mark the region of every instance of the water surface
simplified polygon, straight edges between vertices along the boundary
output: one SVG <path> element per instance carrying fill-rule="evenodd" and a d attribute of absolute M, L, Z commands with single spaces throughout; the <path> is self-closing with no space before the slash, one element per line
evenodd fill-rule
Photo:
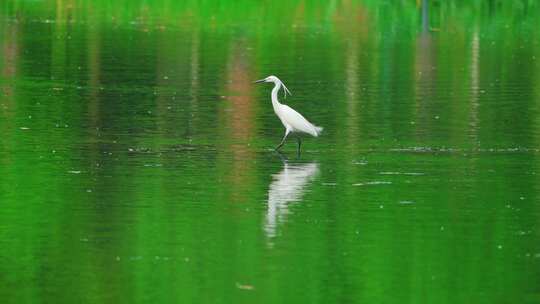
<path fill-rule="evenodd" d="M 492 1 L 434 3 L 424 14 L 415 1 L 392 5 L 375 1 L 256 4 L 242 1 L 220 5 L 90 1 L 50 2 L 10 1 L 0 6 L 0 202 L 0 297 L 10 303 L 62 303 L 85 302 L 129 303 L 166 302 L 191 303 L 540 303 L 540 41 L 539 6 L 533 3 L 491 5 Z M 270 104 L 270 85 L 253 85 L 252 81 L 272 74 L 279 76 L 294 94 L 283 101 L 326 129 L 320 138 L 307 138 L 298 157 L 294 139 L 287 142 L 281 155 L 273 151 L 284 131 Z"/>

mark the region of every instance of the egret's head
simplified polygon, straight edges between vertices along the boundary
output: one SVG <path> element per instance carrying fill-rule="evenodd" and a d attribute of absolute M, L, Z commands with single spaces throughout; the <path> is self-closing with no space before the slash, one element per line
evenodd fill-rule
<path fill-rule="evenodd" d="M 255 81 L 254 83 L 268 82 L 272 82 L 276 84 L 278 83 L 282 84 L 282 81 L 281 83 L 280 79 L 273 75 L 267 77 L 266 78 Z"/>
<path fill-rule="evenodd" d="M 266 78 L 255 81 L 254 83 L 269 82 L 273 82 L 279 89 L 279 86 L 282 86 L 285 92 L 285 96 L 284 94 L 285 98 L 287 94 L 292 95 L 289 90 L 288 90 L 284 84 L 280 79 L 273 75 L 267 77 Z"/>

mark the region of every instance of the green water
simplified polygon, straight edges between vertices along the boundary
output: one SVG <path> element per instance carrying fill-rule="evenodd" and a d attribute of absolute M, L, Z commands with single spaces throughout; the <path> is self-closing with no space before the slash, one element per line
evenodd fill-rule
<path fill-rule="evenodd" d="M 0 296 L 5 303 L 540 303 L 540 8 L 535 1 L 463 1 L 431 2 L 425 16 L 415 0 L 393 3 L 378 1 L 239 2 L 60 1 L 7 1 L 0 4 Z M 301 155 L 297 157 L 294 139 L 286 143 L 281 156 L 273 151 L 284 131 L 270 104 L 270 85 L 253 85 L 252 81 L 272 74 L 281 78 L 294 95 L 284 101 L 325 129 L 320 138 L 305 138 Z"/>

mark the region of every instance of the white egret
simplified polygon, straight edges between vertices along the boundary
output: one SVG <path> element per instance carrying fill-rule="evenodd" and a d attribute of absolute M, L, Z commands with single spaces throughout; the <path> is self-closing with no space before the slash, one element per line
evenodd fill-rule
<path fill-rule="evenodd" d="M 274 111 L 281 121 L 285 128 L 285 134 L 280 144 L 274 149 L 278 150 L 282 147 L 287 137 L 291 133 L 305 133 L 317 137 L 322 132 L 323 128 L 316 126 L 311 123 L 299 113 L 287 105 L 280 103 L 278 99 L 278 93 L 281 87 L 283 87 L 285 93 L 284 95 L 286 98 L 286 94 L 292 95 L 280 79 L 272 75 L 260 80 L 255 81 L 255 83 L 268 82 L 273 82 L 275 85 L 271 93 L 271 98 Z M 300 152 L 301 144 L 301 139 L 299 135 L 297 138 L 298 142 L 298 152 Z"/>

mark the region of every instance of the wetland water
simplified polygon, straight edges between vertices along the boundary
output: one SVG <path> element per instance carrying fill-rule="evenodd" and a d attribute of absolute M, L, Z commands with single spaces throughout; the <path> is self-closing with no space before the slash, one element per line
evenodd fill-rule
<path fill-rule="evenodd" d="M 462 7 L 454 3 L 431 7 L 424 19 L 415 2 L 393 6 L 367 1 L 354 4 L 346 1 L 255 6 L 251 3 L 163 5 L 97 1 L 56 2 L 10 1 L 0 7 L 0 297 L 4 303 L 164 303 L 540 303 L 540 22 L 538 5 L 492 7 L 489 0 Z M 296 156 L 295 140 L 289 139 L 281 156 L 272 151 L 285 132 L 270 105 L 270 85 L 253 85 L 252 81 L 272 74 L 281 78 L 294 95 L 282 100 L 325 129 L 321 137 L 305 139 L 301 157 Z"/>

